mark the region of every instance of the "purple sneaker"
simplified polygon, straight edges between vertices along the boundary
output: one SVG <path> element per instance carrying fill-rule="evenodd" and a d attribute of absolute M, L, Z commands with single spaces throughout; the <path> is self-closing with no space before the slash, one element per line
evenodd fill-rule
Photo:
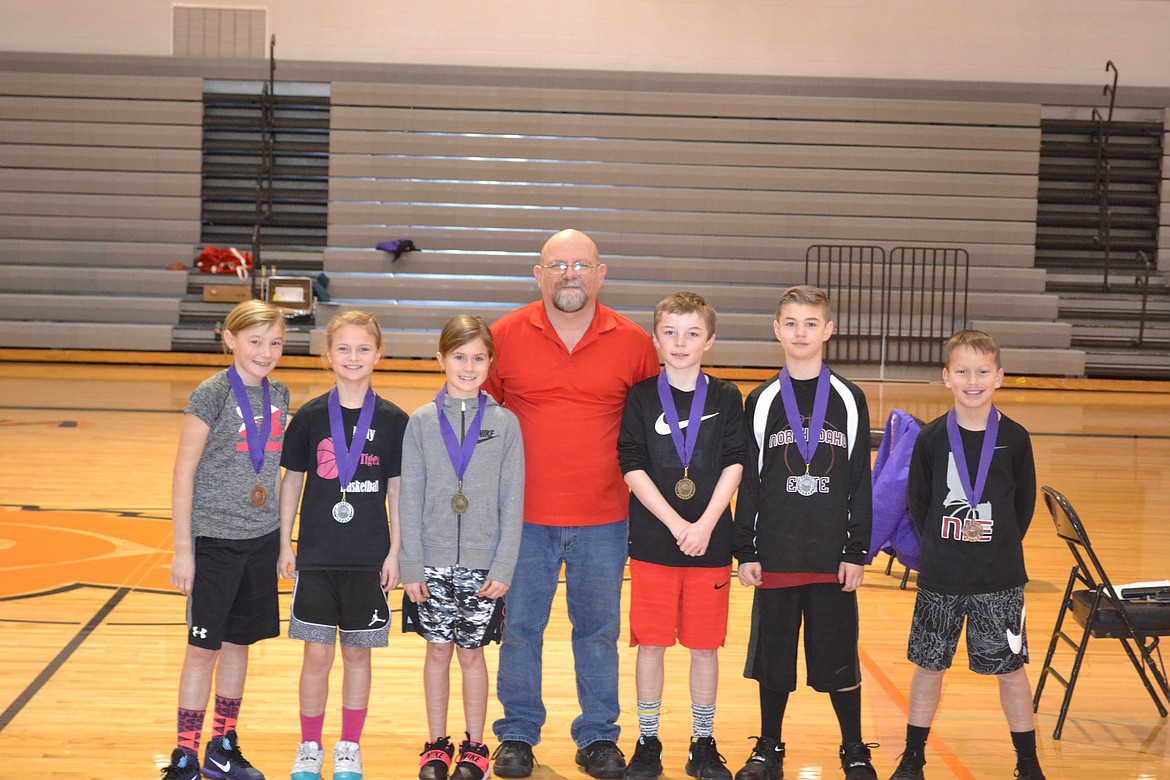
<path fill-rule="evenodd" d="M 221 737 L 216 737 L 208 744 L 202 769 L 203 776 L 215 780 L 264 780 L 264 775 L 250 764 L 243 756 L 239 748 L 236 731 L 231 730 Z"/>

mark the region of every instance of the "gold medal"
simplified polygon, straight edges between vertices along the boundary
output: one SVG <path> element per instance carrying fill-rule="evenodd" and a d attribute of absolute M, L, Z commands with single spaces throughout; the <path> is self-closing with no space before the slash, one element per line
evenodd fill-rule
<path fill-rule="evenodd" d="M 684 467 L 684 476 L 676 484 L 674 490 L 677 497 L 682 500 L 689 500 L 695 496 L 696 492 L 696 485 L 687 475 L 688 469 Z"/>
<path fill-rule="evenodd" d="M 267 497 L 267 492 L 261 485 L 257 484 L 250 492 L 250 500 L 252 505 L 257 508 L 262 507 L 265 505 Z"/>
<path fill-rule="evenodd" d="M 466 513 L 469 507 L 469 501 L 466 495 L 461 490 L 451 498 L 451 507 L 454 512 L 459 515 L 462 515 Z"/>

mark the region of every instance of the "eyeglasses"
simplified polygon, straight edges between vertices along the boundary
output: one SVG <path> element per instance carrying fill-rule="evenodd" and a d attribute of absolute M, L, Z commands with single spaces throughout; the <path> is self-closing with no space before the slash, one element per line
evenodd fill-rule
<path fill-rule="evenodd" d="M 600 264 L 593 264 L 582 261 L 576 261 L 572 263 L 556 262 L 542 265 L 541 267 L 551 274 L 558 275 L 564 275 L 571 266 L 574 273 L 580 274 L 595 270 Z"/>

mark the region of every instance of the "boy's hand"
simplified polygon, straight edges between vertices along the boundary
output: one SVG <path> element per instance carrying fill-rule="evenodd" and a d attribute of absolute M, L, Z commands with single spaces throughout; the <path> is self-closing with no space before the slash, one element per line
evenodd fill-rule
<path fill-rule="evenodd" d="M 282 550 L 278 558 L 277 570 L 279 577 L 287 579 L 293 578 L 296 570 L 296 559 L 295 552 L 290 548 Z"/>
<path fill-rule="evenodd" d="M 481 598 L 496 599 L 503 597 L 509 589 L 509 586 L 495 580 L 487 579 L 478 593 Z"/>
<path fill-rule="evenodd" d="M 415 583 L 403 583 L 403 588 L 407 595 L 413 603 L 420 603 L 429 599 L 429 591 L 425 582 L 417 582 Z"/>
<path fill-rule="evenodd" d="M 189 596 L 191 592 L 195 570 L 194 554 L 190 552 L 182 553 L 177 552 L 173 559 L 170 578 L 173 585 L 184 595 Z"/>
<path fill-rule="evenodd" d="M 839 565 L 838 576 L 838 580 L 842 585 L 842 589 L 845 593 L 854 591 L 861 585 L 864 574 L 864 567 L 859 564 L 841 562 Z"/>
<path fill-rule="evenodd" d="M 738 577 L 740 584 L 746 587 L 757 587 L 762 585 L 762 567 L 760 563 L 756 562 L 742 563 L 738 569 Z"/>
<path fill-rule="evenodd" d="M 400 584 L 400 571 L 398 561 L 396 556 L 392 554 L 385 559 L 381 572 L 381 584 L 384 591 L 392 590 Z"/>
<path fill-rule="evenodd" d="M 701 556 L 706 553 L 712 531 L 712 529 L 700 523 L 686 523 L 686 527 L 676 536 L 676 541 L 680 551 L 686 555 L 694 557 Z"/>

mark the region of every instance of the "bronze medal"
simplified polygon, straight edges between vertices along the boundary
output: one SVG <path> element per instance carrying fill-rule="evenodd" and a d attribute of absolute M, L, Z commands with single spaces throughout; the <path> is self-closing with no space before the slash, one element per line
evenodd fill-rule
<path fill-rule="evenodd" d="M 250 492 L 250 500 L 252 505 L 257 508 L 262 507 L 265 505 L 267 497 L 267 491 L 261 485 L 257 484 Z"/>
<path fill-rule="evenodd" d="M 983 534 L 983 528 L 976 518 L 968 518 L 963 521 L 962 528 L 962 540 L 968 542 L 978 542 Z"/>
<path fill-rule="evenodd" d="M 466 495 L 460 490 L 451 498 L 451 509 L 458 515 L 462 515 L 466 513 L 469 507 L 469 501 Z"/>
<path fill-rule="evenodd" d="M 695 496 L 696 492 L 696 485 L 692 480 L 685 476 L 676 483 L 674 490 L 677 497 L 682 500 L 689 500 Z"/>

